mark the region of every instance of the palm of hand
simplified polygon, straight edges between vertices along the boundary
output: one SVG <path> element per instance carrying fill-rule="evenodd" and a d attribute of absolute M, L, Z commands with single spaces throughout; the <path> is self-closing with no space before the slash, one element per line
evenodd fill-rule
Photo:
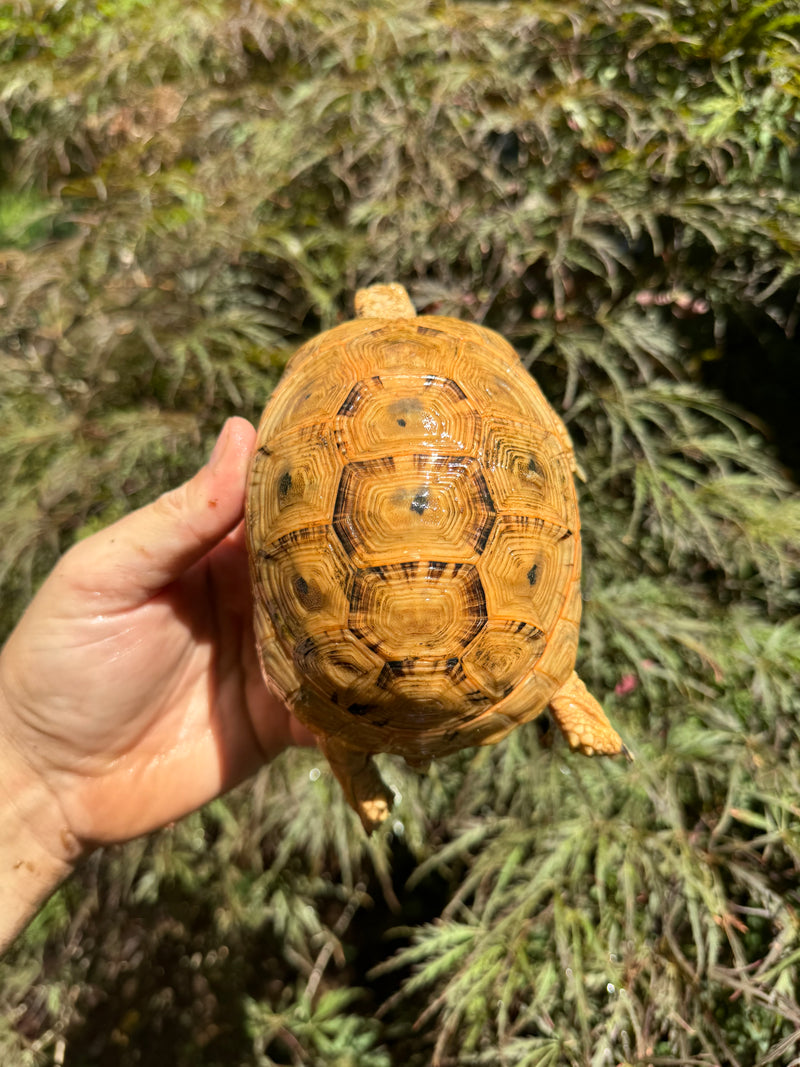
<path fill-rule="evenodd" d="M 292 740 L 306 740 L 281 701 L 267 689 L 261 678 L 252 631 L 246 557 L 241 526 L 225 536 L 241 515 L 246 467 L 254 433 L 250 425 L 236 419 L 223 451 L 187 485 L 74 547 L 48 578 L 4 650 L 0 665 L 0 682 L 10 714 L 0 721 L 0 728 L 32 772 L 40 776 L 55 795 L 71 832 L 84 844 L 123 840 L 178 818 L 239 781 Z"/>

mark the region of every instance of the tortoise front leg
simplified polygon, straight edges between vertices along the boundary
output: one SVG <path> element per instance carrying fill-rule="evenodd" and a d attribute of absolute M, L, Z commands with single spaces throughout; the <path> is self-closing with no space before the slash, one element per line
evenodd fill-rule
<path fill-rule="evenodd" d="M 591 695 L 574 670 L 571 675 L 551 699 L 549 706 L 555 720 L 572 750 L 587 755 L 613 755 L 624 754 L 628 759 L 632 759 L 631 754 L 611 725 L 598 701 Z"/>
<path fill-rule="evenodd" d="M 332 770 L 342 787 L 347 801 L 359 816 L 368 835 L 387 818 L 391 810 L 393 795 L 383 781 L 371 755 L 351 748 L 334 738 L 319 736 L 318 743 Z"/>

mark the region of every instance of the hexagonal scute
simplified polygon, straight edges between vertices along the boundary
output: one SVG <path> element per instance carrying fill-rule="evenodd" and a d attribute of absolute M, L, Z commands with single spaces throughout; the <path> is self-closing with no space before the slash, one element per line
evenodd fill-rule
<path fill-rule="evenodd" d="M 572 666 L 563 674 L 560 664 L 557 671 L 549 672 L 538 664 L 525 675 L 506 698 L 497 703 L 492 709 L 492 713 L 496 718 L 500 736 L 504 736 L 509 728 L 532 720 L 538 716 L 546 707 L 556 691 L 570 673 Z M 571 645 L 565 650 L 567 659 L 574 665 L 574 649 Z M 491 744 L 497 738 L 489 734 Z M 551 641 L 548 651 L 554 646 Z M 484 739 L 478 743 L 487 743 Z"/>
<path fill-rule="evenodd" d="M 292 358 L 283 377 L 274 391 L 259 427 L 259 442 L 269 444 L 272 438 L 289 428 L 313 425 L 333 418 L 360 372 L 343 355 L 340 347 L 322 349 L 318 341 L 298 350 Z"/>
<path fill-rule="evenodd" d="M 490 617 L 526 623 L 549 635 L 561 613 L 565 602 L 580 574 L 580 560 L 575 537 L 570 529 L 543 520 L 516 516 L 499 516 L 485 551 L 478 564 Z"/>
<path fill-rule="evenodd" d="M 485 344 L 468 341 L 462 344 L 461 356 L 468 371 L 462 374 L 459 381 L 475 408 L 481 415 L 497 417 L 520 421 L 532 420 L 549 429 L 555 416 L 537 385 L 522 365 L 517 355 L 506 342 L 494 335 L 495 343 L 491 348 Z M 502 357 L 507 349 L 507 358 Z"/>
<path fill-rule="evenodd" d="M 436 449 L 474 455 L 478 444 L 481 421 L 458 384 L 450 379 L 432 374 L 406 373 L 374 375 L 356 383 L 340 409 L 335 423 L 339 448 L 347 458 L 360 460 L 383 456 L 394 456 Z"/>
<path fill-rule="evenodd" d="M 486 623 L 486 606 L 478 572 L 474 566 L 446 563 L 429 562 L 393 565 L 357 571 L 352 585 L 350 628 L 373 649 L 390 661 L 408 665 L 408 669 L 419 659 L 456 659 Z"/>
<path fill-rule="evenodd" d="M 461 660 L 464 673 L 476 687 L 490 696 L 493 701 L 498 701 L 507 696 L 520 681 L 534 666 L 546 647 L 547 639 L 540 629 L 523 622 L 490 619 L 465 651 Z"/>
<path fill-rule="evenodd" d="M 494 523 L 494 507 L 478 462 L 471 457 L 423 454 L 383 458 L 350 463 L 343 471 L 334 510 L 333 525 L 345 548 L 359 566 L 380 566 L 408 560 L 445 559 L 451 562 L 473 562 L 483 550 Z"/>
<path fill-rule="evenodd" d="M 342 465 L 332 430 L 314 426 L 288 432 L 274 439 L 254 454 L 250 475 L 248 519 L 252 541 L 256 548 L 265 546 L 298 529 L 331 521 Z"/>
<path fill-rule="evenodd" d="M 286 535 L 255 555 L 252 566 L 257 591 L 269 606 L 274 621 L 296 644 L 308 636 L 346 627 L 350 608 L 350 594 L 354 573 L 352 564 L 331 529 L 323 526 L 301 529 Z"/>
<path fill-rule="evenodd" d="M 391 720 L 396 731 L 400 752 L 414 754 L 415 740 L 429 731 L 443 733 L 449 730 L 457 732 L 463 724 L 481 715 L 492 701 L 484 694 L 474 689 L 464 675 L 458 660 L 444 660 L 431 657 L 402 662 L 390 662 L 382 674 L 381 683 L 388 697 L 386 708 L 392 712 Z"/>
<path fill-rule="evenodd" d="M 310 635 L 297 645 L 294 655 L 295 666 L 301 675 L 345 713 L 358 717 L 374 707 L 381 696 L 377 681 L 385 665 L 384 660 L 372 651 L 350 630 L 340 629 L 329 632 Z M 317 725 L 330 729 L 329 715 L 323 711 L 323 721 Z M 313 700 L 307 702 L 313 713 Z"/>
<path fill-rule="evenodd" d="M 577 507 L 571 470 L 561 442 L 554 434 L 530 422 L 517 422 L 492 418 L 485 421 L 481 445 L 487 483 L 498 510 L 531 517 L 541 517 L 552 523 L 560 523 L 566 526 L 573 522 Z"/>

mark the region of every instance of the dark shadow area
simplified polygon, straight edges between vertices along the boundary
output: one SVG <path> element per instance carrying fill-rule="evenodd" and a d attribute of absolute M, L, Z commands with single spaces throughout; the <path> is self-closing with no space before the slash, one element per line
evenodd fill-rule
<path fill-rule="evenodd" d="M 253 1038 L 245 1009 L 249 1000 L 268 1006 L 277 1015 L 295 1000 L 294 980 L 304 987 L 305 975 L 292 974 L 283 948 L 274 931 L 270 907 L 264 909 L 264 924 L 258 929 L 234 925 L 222 936 L 216 930 L 213 900 L 207 895 L 188 895 L 185 886 L 163 881 L 157 903 L 118 904 L 114 924 L 108 914 L 91 925 L 104 936 L 96 942 L 88 930 L 80 946 L 88 965 L 71 1025 L 65 1035 L 70 1061 L 90 1067 L 135 1067 L 140 1064 L 176 1067 L 222 1067 L 253 1062 Z M 386 900 L 376 877 L 366 887 L 374 906 L 360 909 L 342 938 L 344 963 L 329 960 L 316 996 L 335 988 L 363 989 L 363 995 L 347 1009 L 370 1018 L 379 1013 L 393 1063 L 401 1067 L 421 1067 L 429 1061 L 432 1033 L 416 1034 L 411 1025 L 429 1003 L 427 995 L 410 996 L 381 1012 L 409 975 L 401 970 L 374 977 L 371 970 L 409 942 L 405 930 L 437 919 L 445 905 L 452 887 L 438 875 L 427 876 L 411 893 L 404 887 L 415 866 L 414 857 L 401 838 L 392 839 L 392 887 L 400 906 L 399 911 Z M 295 1065 L 298 1061 L 294 1035 L 277 1025 L 264 1050 L 275 1064 Z M 19 1031 L 35 1034 L 46 1024 L 47 1009 L 33 1006 L 18 1022 Z M 320 916 L 330 928 L 336 924 L 342 902 L 332 897 L 318 902 Z"/>

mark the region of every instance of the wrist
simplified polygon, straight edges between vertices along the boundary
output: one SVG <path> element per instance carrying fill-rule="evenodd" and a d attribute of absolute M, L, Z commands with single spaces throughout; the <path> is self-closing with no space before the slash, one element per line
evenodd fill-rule
<path fill-rule="evenodd" d="M 19 756 L 3 734 L 2 725 L 8 709 L 0 687 L 0 953 L 5 949 L 57 887 L 69 876 L 81 854 L 79 843 L 70 830 L 55 796 L 49 788 Z"/>

